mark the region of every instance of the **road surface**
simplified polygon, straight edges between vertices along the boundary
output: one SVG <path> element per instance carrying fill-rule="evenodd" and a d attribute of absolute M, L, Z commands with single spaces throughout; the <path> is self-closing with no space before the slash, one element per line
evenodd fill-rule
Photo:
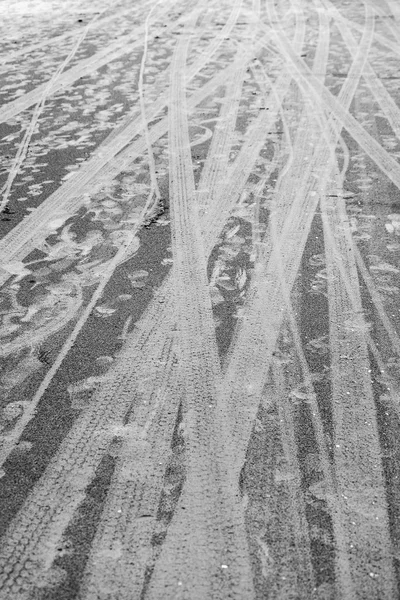
<path fill-rule="evenodd" d="M 395 0 L 51 0 L 1 0 L 0 107 L 0 386 L 0 600 L 394 600 L 399 598 L 400 558 L 400 4 Z"/>

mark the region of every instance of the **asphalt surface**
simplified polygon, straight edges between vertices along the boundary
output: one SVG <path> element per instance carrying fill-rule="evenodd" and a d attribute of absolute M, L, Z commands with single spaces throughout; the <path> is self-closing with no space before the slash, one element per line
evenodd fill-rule
<path fill-rule="evenodd" d="M 14 0 L 0 0 L 1 34 L 0 73 L 0 600 L 394 600 L 400 597 L 400 92 L 400 4 L 395 0 L 158 0 Z"/>

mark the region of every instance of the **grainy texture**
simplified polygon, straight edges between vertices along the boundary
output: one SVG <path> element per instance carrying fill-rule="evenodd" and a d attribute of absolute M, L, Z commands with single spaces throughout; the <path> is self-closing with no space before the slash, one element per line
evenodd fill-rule
<path fill-rule="evenodd" d="M 400 496 L 400 315 L 398 306 L 400 290 L 400 8 L 395 0 L 221 0 L 94 0 L 15 0 L 0 0 L 0 13 L 5 26 L 0 61 L 0 513 L 0 600 L 37 600 L 390 600 L 399 598 Z"/>

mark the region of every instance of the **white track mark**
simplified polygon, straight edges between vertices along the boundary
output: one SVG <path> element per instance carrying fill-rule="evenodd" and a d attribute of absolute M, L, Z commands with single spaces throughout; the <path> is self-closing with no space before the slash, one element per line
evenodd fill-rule
<path fill-rule="evenodd" d="M 121 418 L 126 412 L 132 400 L 132 384 L 121 374 L 131 372 L 132 358 L 131 350 L 128 343 L 128 352 L 125 359 L 121 357 L 116 366 L 113 378 L 114 384 L 110 387 L 108 378 L 102 388 L 100 396 L 96 396 L 95 403 L 82 418 L 86 423 L 79 422 L 64 442 L 60 451 L 61 464 L 56 459 L 46 472 L 32 495 L 32 505 L 26 507 L 27 515 L 32 516 L 32 510 L 38 511 L 37 516 L 41 524 L 29 544 L 25 556 L 39 557 L 35 568 L 39 567 L 41 554 L 40 541 L 44 542 L 46 538 L 46 531 L 52 515 L 42 512 L 43 502 L 39 499 L 48 496 L 49 489 L 54 487 L 54 476 L 57 484 L 52 494 L 52 506 L 63 506 L 70 519 L 79 502 L 79 494 L 77 504 L 63 502 L 63 496 L 66 492 L 64 486 L 73 484 L 75 491 L 78 487 L 82 492 L 93 476 L 93 470 L 108 443 L 112 430 L 112 422 L 120 422 Z M 78 457 L 76 453 L 82 434 L 84 435 L 86 448 L 85 472 L 80 470 L 78 481 L 72 473 L 63 472 L 63 464 L 73 464 Z M 25 507 L 19 514 L 17 529 L 22 531 L 30 528 L 30 517 L 25 519 Z M 9 541 L 16 552 L 20 551 L 15 547 L 13 530 L 12 526 Z M 144 353 L 140 351 L 136 337 L 136 347 L 138 351 L 138 361 L 143 360 Z M 121 388 L 122 381 L 121 377 L 127 382 L 126 392 L 122 393 Z M 116 402 L 110 402 L 109 394 L 116 392 Z M 148 340 L 148 334 L 143 330 L 142 344 Z M 104 412 L 105 422 L 101 425 L 98 419 Z M 3 556 L 9 555 L 11 562 L 13 553 L 10 549 Z M 161 348 L 156 336 L 154 347 Z M 157 321 L 158 315 L 156 310 L 152 324 Z M 62 522 L 66 523 L 68 519 L 65 514 Z M 135 377 L 137 373 L 130 373 L 129 377 Z M 93 430 L 90 424 L 97 422 Z M 63 535 L 61 527 L 58 534 Z M 25 563 L 21 556 L 21 564 Z"/>
<path fill-rule="evenodd" d="M 296 438 L 290 396 L 291 391 L 296 387 L 296 377 L 289 366 L 284 369 L 280 364 L 272 363 L 272 369 L 274 386 L 271 391 L 274 403 L 278 412 L 281 437 L 289 478 L 287 488 L 290 498 L 291 513 L 287 516 L 290 520 L 289 527 L 293 528 L 295 544 L 293 549 L 291 543 L 284 558 L 285 563 L 292 555 L 292 560 L 297 563 L 294 571 L 296 579 L 296 592 L 300 598 L 311 598 L 315 584 L 311 555 L 310 542 L 306 517 L 304 499 L 301 487 L 301 474 L 297 456 Z M 273 206 L 271 210 L 271 221 L 270 228 L 272 243 L 278 255 L 277 266 L 278 283 L 285 308 L 289 316 L 289 322 L 296 342 L 295 348 L 299 356 L 304 376 L 305 387 L 307 388 L 307 402 L 311 404 L 314 416 L 319 416 L 311 377 L 302 351 L 297 329 L 296 321 L 293 311 L 282 268 L 284 261 L 279 259 L 280 249 L 275 219 L 277 208 Z M 322 433 L 318 440 L 322 438 L 321 449 L 325 449 Z M 279 578 L 283 575 L 278 571 Z M 284 114 L 281 119 L 285 121 Z M 321 451 L 322 457 L 326 456 Z"/>
<path fill-rule="evenodd" d="M 380 454 L 376 415 L 371 382 L 370 368 L 355 257 L 352 251 L 353 246 L 343 199 L 327 197 L 320 198 L 324 228 L 328 223 L 340 255 L 331 247 L 329 235 L 325 237 L 328 287 L 331 359 L 332 408 L 334 417 L 334 454 L 335 472 L 338 492 L 343 499 L 342 507 L 349 545 L 357 550 L 349 554 L 354 593 L 350 594 L 347 587 L 339 589 L 341 597 L 362 598 L 390 599 L 396 596 L 396 583 L 391 557 L 392 551 L 390 539 L 383 473 Z M 338 263 L 347 271 L 347 279 L 352 285 L 351 300 L 343 282 Z M 353 302 L 356 297 L 359 310 L 354 311 Z M 339 586 L 342 580 L 338 577 Z"/>
<path fill-rule="evenodd" d="M 272 30 L 274 38 L 289 62 L 291 62 L 298 74 L 299 78 L 298 84 L 304 89 L 306 97 L 311 92 L 313 97 L 325 105 L 325 109 L 330 111 L 335 117 L 340 125 L 346 128 L 349 133 L 367 154 L 394 184 L 400 189 L 400 167 L 397 162 L 390 155 L 375 139 L 371 137 L 352 115 L 347 111 L 343 107 L 336 97 L 331 94 L 329 90 L 322 85 L 315 77 L 302 59 L 297 56 L 287 39 L 285 33 L 281 30 L 280 35 L 274 30 Z M 373 26 L 372 15 L 367 19 L 366 28 Z M 272 5 L 267 4 L 267 8 L 273 16 Z"/>
<path fill-rule="evenodd" d="M 363 68 L 363 77 L 389 123 L 398 139 L 400 140 L 400 110 L 396 103 L 388 92 L 368 61 Z M 327 0 L 322 0 L 323 4 L 327 7 L 335 20 L 338 28 L 350 52 L 354 57 L 357 51 L 358 44 L 352 35 L 350 29 L 346 26 L 346 21 L 332 3 Z"/>
<path fill-rule="evenodd" d="M 149 201 L 154 193 L 156 198 L 155 202 L 158 202 L 161 196 L 157 180 L 155 164 L 153 152 L 150 138 L 148 124 L 146 116 L 146 110 L 144 98 L 143 84 L 145 64 L 146 62 L 148 46 L 149 28 L 149 21 L 155 9 L 159 4 L 161 0 L 157 0 L 157 2 L 153 5 L 146 18 L 144 26 L 144 47 L 141 61 L 139 77 L 138 88 L 140 104 L 141 114 L 147 149 L 150 176 L 151 180 L 151 188 L 149 194 Z"/>
<path fill-rule="evenodd" d="M 48 234 L 48 223 L 56 216 L 66 217 L 77 211 L 85 202 L 85 193 L 93 190 L 93 180 L 96 175 L 101 177 L 100 184 L 116 175 L 143 153 L 146 147 L 142 139 L 134 143 L 131 148 L 123 149 L 136 136 L 142 132 L 143 124 L 141 114 L 135 110 L 123 123 L 114 130 L 75 175 L 67 181 L 0 241 L 0 256 L 6 257 L 6 261 L 15 260 L 23 260 Z M 188 68 L 187 77 L 189 81 L 204 67 L 232 29 L 238 14 L 238 6 L 235 4 L 234 10 L 225 25 L 214 39 L 206 54 Z M 224 85 L 232 73 L 230 66 L 189 98 L 188 106 L 191 110 L 219 86 Z M 146 112 L 150 121 L 166 106 L 167 99 L 165 94 Z M 151 130 L 150 139 L 152 143 L 167 132 L 167 121 L 164 119 Z M 0 285 L 3 285 L 11 275 L 0 265 Z M 254 49 L 255 53 L 259 51 L 270 37 L 268 33 L 264 39 L 258 41 Z M 120 151 L 122 155 L 115 159 L 113 163 L 109 164 Z"/>
<path fill-rule="evenodd" d="M 388 39 L 384 36 L 375 31 L 374 35 L 374 39 L 377 43 L 388 51 L 389 50 L 395 54 L 400 56 L 400 49 L 398 44 Z M 365 33 L 364 32 L 364 26 L 360 24 L 350 20 L 346 18 L 338 11 L 341 21 L 346 24 L 348 28 L 356 31 L 361 34 Z M 334 6 L 331 4 L 328 9 L 328 13 L 332 10 L 333 13 L 335 13 L 335 19 L 339 15 L 333 10 Z M 373 9 L 376 10 L 376 5 Z"/>
<path fill-rule="evenodd" d="M 4 442 L 5 446 L 0 448 L 0 466 L 5 461 L 17 443 L 27 423 L 34 417 L 37 406 L 46 390 L 74 343 L 100 297 L 114 270 L 124 259 L 130 247 L 130 240 L 135 240 L 135 233 L 146 215 L 148 206 L 145 206 L 142 212 L 142 216 L 134 230 L 128 232 L 128 238 L 115 257 L 107 266 L 100 282 L 88 304 L 74 327 L 73 331 L 65 342 L 57 358 L 46 375 L 30 404 L 29 408 L 20 424 Z M 225 195 L 231 207 L 240 193 L 244 182 L 237 178 L 233 180 L 230 176 L 231 184 Z M 208 234 L 209 246 L 209 252 L 217 237 L 225 222 L 217 221 L 218 226 L 208 218 L 205 223 L 212 224 L 214 229 Z M 235 170 L 245 161 L 247 174 L 253 164 L 248 162 L 250 148 L 252 144 L 251 138 L 248 145 L 246 144 L 238 160 Z M 261 120 L 254 126 L 254 131 L 260 131 Z M 161 329 L 170 321 L 162 320 L 159 325 Z M 171 299 L 171 289 L 166 297 Z M 157 311 L 161 310 L 156 302 Z M 225 211 L 229 214 L 229 208 Z"/>
<path fill-rule="evenodd" d="M 76 323 L 73 330 L 64 343 L 56 359 L 46 374 L 34 396 L 29 402 L 23 415 L 14 428 L 8 433 L 0 438 L 1 443 L 0 450 L 0 463 L 2 466 L 18 443 L 23 432 L 28 423 L 34 418 L 39 403 L 44 394 L 68 353 L 73 346 L 83 326 L 87 320 L 104 291 L 104 289 L 116 267 L 122 260 L 128 250 L 130 245 L 135 239 L 136 229 L 128 233 L 126 241 L 106 267 L 102 279 Z M 70 320 L 82 303 L 82 296 L 80 292 L 77 301 L 73 304 L 71 309 L 61 316 L 59 320 L 51 323 L 51 328 L 47 327 L 43 335 L 47 337 L 51 333 L 54 326 L 56 332 Z M 26 341 L 21 341 L 20 344 L 24 343 L 23 347 L 32 343 L 38 343 L 40 340 L 31 335 Z M 15 352 L 20 348 L 14 345 L 11 350 Z M 8 348 L 2 348 L 3 351 Z M 72 315 L 69 314 L 73 310 Z"/>
<path fill-rule="evenodd" d="M 185 93 L 184 74 L 189 38 L 182 37 L 172 59 L 169 112 L 170 185 L 171 211 L 173 232 L 172 243 L 174 262 L 175 300 L 178 326 L 178 342 L 182 359 L 182 368 L 186 389 L 184 402 L 188 434 L 188 459 L 186 480 L 183 493 L 170 525 L 150 582 L 148 594 L 149 599 L 183 598 L 200 599 L 207 597 L 220 598 L 253 598 L 252 582 L 242 510 L 234 483 L 226 472 L 226 463 L 230 455 L 229 424 L 223 411 L 215 410 L 215 387 L 219 372 L 219 359 L 215 338 L 211 300 L 209 295 L 205 259 L 195 201 L 195 190 L 190 150 Z M 229 565 L 226 573 L 220 566 Z"/>
<path fill-rule="evenodd" d="M 130 247 L 131 241 L 135 239 L 136 230 L 146 215 L 150 200 L 148 200 L 148 204 L 144 207 L 141 218 L 137 227 L 129 233 L 126 241 L 112 261 L 108 265 L 98 286 L 91 299 L 74 327 L 73 331 L 65 342 L 59 354 L 39 387 L 22 419 L 3 441 L 3 445 L 0 450 L 0 464 L 3 464 L 18 442 L 26 426 L 34 417 L 39 403 L 45 392 L 77 338 L 92 311 L 103 292 L 105 287 L 117 265 L 123 261 Z M 230 185 L 224 194 L 225 200 L 225 207 L 224 220 L 229 215 L 229 206 L 233 206 L 234 201 L 240 192 L 243 183 L 241 176 L 246 180 L 259 149 L 262 139 L 258 141 L 258 146 L 254 145 L 253 137 L 251 136 L 240 155 L 242 158 L 235 163 L 235 168 L 231 170 L 235 173 L 235 178 L 229 177 Z M 221 227 L 221 221 L 213 221 L 214 217 L 211 213 L 206 220 L 206 229 L 210 248 L 216 238 Z M 261 122 L 267 118 L 267 122 L 271 123 L 272 111 L 268 117 L 260 117 L 259 122 L 254 124 L 252 130 L 258 139 L 265 123 Z M 237 167 L 244 162 L 245 161 L 241 170 Z M 286 80 L 288 86 L 287 78 L 283 74 L 282 78 Z M 222 219 L 222 226 L 225 221 Z M 220 226 L 215 225 L 219 222 Z"/>
<path fill-rule="evenodd" d="M 183 380 L 178 376 L 171 379 L 170 372 L 178 367 L 174 363 L 176 358 L 169 347 L 168 353 L 165 357 L 165 372 L 159 369 L 155 373 L 154 397 L 147 395 L 151 409 L 147 403 L 140 403 L 137 407 L 134 415 L 122 429 L 120 436 L 122 447 L 118 454 L 117 465 L 111 481 L 110 488 L 93 544 L 80 591 L 79 598 L 98 600 L 109 598 L 110 593 L 116 594 L 119 600 L 140 597 L 146 568 L 151 562 L 152 549 L 151 540 L 156 524 L 157 513 L 166 465 L 166 459 L 169 455 L 173 430 L 177 417 L 178 407 L 184 392 Z M 142 379 L 149 375 L 148 367 Z"/>
<path fill-rule="evenodd" d="M 279 283 L 291 333 L 293 337 L 295 349 L 303 377 L 302 387 L 309 406 L 314 433 L 318 447 L 319 459 L 323 474 L 323 487 L 326 501 L 331 515 L 336 547 L 336 562 L 338 570 L 339 586 L 344 592 L 343 598 L 352 598 L 353 590 L 351 578 L 351 569 L 349 558 L 347 537 L 343 521 L 342 497 L 337 493 L 335 475 L 332 467 L 326 442 L 326 437 L 310 371 L 303 349 L 294 311 L 291 303 L 290 294 L 280 262 L 277 262 Z M 271 235 L 275 241 L 274 245 L 279 251 L 279 240 L 277 236 L 276 225 L 271 222 Z"/>
<path fill-rule="evenodd" d="M 380 319 L 391 342 L 393 349 L 398 356 L 400 356 L 400 339 L 393 324 L 391 322 L 386 312 L 382 302 L 381 297 L 369 272 L 368 271 L 360 252 L 358 248 L 354 244 L 354 251 L 356 263 L 362 277 L 365 283 Z"/>
<path fill-rule="evenodd" d="M 82 30 L 74 29 L 74 30 L 66 32 L 60 35 L 54 36 L 37 43 L 24 46 L 18 50 L 15 50 L 1 57 L 0 58 L 0 65 L 2 65 L 15 60 L 15 59 L 35 51 L 43 49 L 49 45 L 53 46 L 59 42 L 69 38 L 80 37 Z M 114 20 L 129 14 L 132 16 L 132 8 L 128 9 L 101 19 L 96 19 L 96 23 L 92 22 L 92 28 L 95 29 L 102 27 L 109 24 Z M 117 9 L 114 5 L 113 10 Z"/>
<path fill-rule="evenodd" d="M 44 88 L 42 95 L 39 101 L 36 105 L 31 119 L 24 135 L 5 183 L 1 190 L 3 196 L 0 205 L 0 214 L 4 209 L 7 205 L 12 185 L 20 170 L 22 164 L 26 156 L 32 136 L 34 133 L 46 101 L 64 70 L 75 55 L 86 36 L 93 23 L 97 20 L 97 16 L 93 21 L 86 26 L 71 50 L 65 59 L 55 72 Z"/>
<path fill-rule="evenodd" d="M 124 150 L 124 148 L 136 135 L 140 134 L 143 126 L 141 116 L 135 113 L 133 117 L 107 137 L 91 158 L 81 167 L 79 171 L 52 194 L 34 211 L 28 215 L 8 234 L 0 242 L 0 255 L 8 262 L 12 260 L 22 260 L 49 235 L 49 224 L 56 216 L 67 218 L 73 214 L 85 203 L 87 194 L 93 193 L 102 187 L 104 183 L 113 179 L 116 175 L 127 167 L 146 150 L 146 143 L 142 138 L 132 144 Z M 232 72 L 230 67 L 224 72 L 219 74 L 202 88 L 191 96 L 188 102 L 189 108 L 193 109 L 220 85 L 224 85 Z M 150 142 L 152 143 L 167 133 L 167 119 L 163 120 L 152 128 L 150 132 Z M 149 119 L 153 119 L 166 102 L 162 101 L 152 108 Z M 3 285 L 11 275 L 8 271 L 0 268 L 0 284 Z M 93 181 L 97 174 L 99 180 Z"/>
<path fill-rule="evenodd" d="M 137 41 L 139 34 L 144 32 L 142 24 L 138 29 L 124 36 L 88 58 L 83 60 L 60 76 L 52 87 L 49 95 L 53 95 L 58 91 L 69 87 L 78 80 L 86 75 L 89 75 L 99 68 L 132 52 L 140 49 L 143 41 Z M 27 109 L 39 102 L 48 84 L 49 83 L 43 83 L 19 98 L 4 105 L 0 109 L 0 123 L 7 121 Z M 184 16 L 165 28 L 165 31 L 171 31 L 188 17 Z M 165 3 L 162 9 L 162 13 L 167 12 L 169 8 L 169 3 Z M 162 14 L 158 15 L 162 19 Z"/>
<path fill-rule="evenodd" d="M 246 318 L 240 326 L 230 353 L 226 374 L 220 395 L 231 395 L 232 411 L 237 415 L 237 426 L 236 430 L 239 462 L 236 467 L 240 469 L 244 455 L 269 362 L 281 324 L 283 315 L 279 293 L 276 282 L 276 267 L 278 259 L 275 252 L 267 248 L 263 265 L 254 281 L 248 294 L 249 302 L 246 311 Z M 320 134 L 313 123 L 305 121 L 304 128 L 308 131 L 309 149 L 304 143 L 303 132 L 299 131 L 297 145 L 294 154 L 296 163 L 282 181 L 288 188 L 277 189 L 281 198 L 278 202 L 279 207 L 281 201 L 286 208 L 279 216 L 279 228 L 281 239 L 281 246 L 284 250 L 286 280 L 290 290 L 297 272 L 301 256 L 319 197 L 325 193 L 329 171 L 328 166 L 333 159 L 331 148 L 336 146 L 339 135 L 337 131 L 332 129 L 328 136 L 328 145 L 324 140 L 320 141 Z M 369 47 L 372 31 L 366 33 L 358 57 L 354 62 L 340 94 L 338 102 L 345 101 L 345 106 L 349 107 L 360 76 L 360 64 L 366 59 L 364 46 Z M 264 318 L 262 308 L 268 304 L 270 308 L 268 319 Z M 260 322 L 265 323 L 265 334 L 260 328 Z M 251 395 L 247 390 L 251 383 Z M 259 352 L 255 353 L 253 348 L 258 348 Z"/>

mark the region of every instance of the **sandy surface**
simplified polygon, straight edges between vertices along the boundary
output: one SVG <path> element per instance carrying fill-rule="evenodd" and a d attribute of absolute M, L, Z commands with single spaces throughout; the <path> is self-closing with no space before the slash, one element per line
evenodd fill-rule
<path fill-rule="evenodd" d="M 396 0 L 199 0 L 94 0 L 0 0 L 2 30 L 0 67 L 0 600 L 397 600 L 400 574 L 400 310 L 400 6 Z"/>

